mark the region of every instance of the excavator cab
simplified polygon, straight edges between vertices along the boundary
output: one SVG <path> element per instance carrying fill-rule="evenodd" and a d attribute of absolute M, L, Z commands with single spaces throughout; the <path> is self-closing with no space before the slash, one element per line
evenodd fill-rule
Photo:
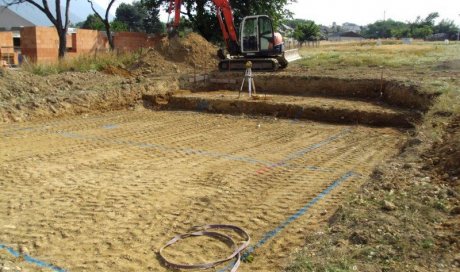
<path fill-rule="evenodd" d="M 240 41 L 241 51 L 245 56 L 258 57 L 270 56 L 282 54 L 283 50 L 282 38 L 278 33 L 274 34 L 272 21 L 267 15 L 258 15 L 256 16 L 248 16 L 244 18 L 241 24 L 240 34 Z"/>

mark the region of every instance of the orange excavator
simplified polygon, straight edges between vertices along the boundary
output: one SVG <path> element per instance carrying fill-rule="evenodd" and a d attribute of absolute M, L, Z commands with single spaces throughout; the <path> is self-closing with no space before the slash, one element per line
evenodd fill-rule
<path fill-rule="evenodd" d="M 266 15 L 262 15 L 248 16 L 243 18 L 240 29 L 240 37 L 238 37 L 234 23 L 234 19 L 232 9 L 228 0 L 212 0 L 216 8 L 218 21 L 221 29 L 226 46 L 226 50 L 221 49 L 217 52 L 220 59 L 219 66 L 219 70 L 226 71 L 245 70 L 247 61 L 252 61 L 252 69 L 256 71 L 274 71 L 288 67 L 289 62 L 300 59 L 298 49 L 285 50 L 282 35 L 273 31 L 273 24 L 271 19 Z M 181 0 L 170 0 L 168 12 L 171 14 L 174 10 L 174 18 L 173 22 L 168 24 L 168 33 L 176 33 L 180 22 Z"/>

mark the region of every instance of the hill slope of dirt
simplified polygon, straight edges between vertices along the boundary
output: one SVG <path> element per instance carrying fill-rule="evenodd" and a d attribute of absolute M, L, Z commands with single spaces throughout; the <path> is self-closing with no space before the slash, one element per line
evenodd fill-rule
<path fill-rule="evenodd" d="M 139 62 L 135 63 L 130 69 L 134 74 L 158 74 L 173 73 L 192 72 L 193 70 L 202 71 L 216 70 L 218 62 L 217 53 L 217 47 L 207 41 L 201 36 L 195 33 L 191 33 L 183 38 L 163 38 L 158 45 L 150 49 L 144 54 L 140 58 Z"/>

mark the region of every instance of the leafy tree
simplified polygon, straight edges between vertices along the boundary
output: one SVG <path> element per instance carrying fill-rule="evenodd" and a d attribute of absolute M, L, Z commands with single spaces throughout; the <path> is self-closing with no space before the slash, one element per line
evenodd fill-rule
<path fill-rule="evenodd" d="M 425 19 L 421 19 L 420 15 L 417 18 L 414 22 L 409 22 L 408 24 L 410 29 L 411 35 L 414 38 L 425 38 L 433 33 L 433 28 L 435 24 L 435 19 L 439 17 L 439 15 L 437 12 L 433 12 L 428 15 Z"/>
<path fill-rule="evenodd" d="M 189 22 L 193 29 L 199 33 L 208 40 L 213 41 L 222 41 L 222 34 L 217 19 L 215 6 L 211 0 L 183 0 L 183 10 L 182 14 L 186 17 L 185 19 Z M 297 0 L 269 0 L 259 1 L 237 0 L 230 0 L 230 4 L 233 12 L 235 25 L 238 29 L 243 17 L 251 15 L 267 15 L 273 20 L 275 29 L 283 19 L 290 17 L 293 14 L 285 8 L 286 5 Z M 149 6 L 148 2 L 154 2 L 153 6 L 158 5 L 156 6 L 162 5 L 164 8 L 169 6 L 169 0 L 144 0 L 145 5 Z"/>
<path fill-rule="evenodd" d="M 142 6 L 140 2 L 134 2 L 131 4 L 121 3 L 116 11 L 116 16 L 114 21 L 122 22 L 128 26 L 128 30 L 135 32 L 140 32 L 144 31 L 143 23 L 144 19 L 147 15 L 146 9 Z"/>
<path fill-rule="evenodd" d="M 294 38 L 300 42 L 302 46 L 302 44 L 307 41 L 311 41 L 318 40 L 320 36 L 320 26 L 316 25 L 314 21 L 307 21 L 304 23 L 298 24 L 294 32 Z"/>
<path fill-rule="evenodd" d="M 111 29 L 115 32 L 119 32 L 128 31 L 128 27 L 124 22 L 116 21 L 115 20 L 111 22 Z"/>
<path fill-rule="evenodd" d="M 411 34 L 411 31 L 408 25 L 404 24 L 390 30 L 391 34 L 391 36 L 399 39 L 400 38 L 409 37 L 413 36 Z"/>
<path fill-rule="evenodd" d="M 381 38 L 388 38 L 392 37 L 394 33 L 391 32 L 398 28 L 402 34 L 403 30 L 406 25 L 405 23 L 389 19 L 384 21 L 380 20 L 372 24 L 369 24 L 363 32 L 362 30 L 362 35 L 367 38 L 374 38 L 372 39 Z"/>
<path fill-rule="evenodd" d="M 287 19 L 283 21 L 283 23 L 290 27 L 294 29 L 296 29 L 298 25 L 304 24 L 308 22 L 309 21 L 305 19 L 301 19 L 297 18 L 295 19 Z"/>
<path fill-rule="evenodd" d="M 426 25 L 422 26 L 420 26 L 412 29 L 412 37 L 414 38 L 423 39 L 432 34 L 433 34 L 433 30 L 430 26 Z"/>
<path fill-rule="evenodd" d="M 232 7 L 235 19 L 235 22 L 237 26 L 241 23 L 242 19 L 246 16 L 255 15 L 266 15 L 270 17 L 273 21 L 275 29 L 283 19 L 292 18 L 292 12 L 286 9 L 286 5 L 297 1 L 295 0 L 272 0 L 258 1 L 236 0 L 229 0 Z"/>
<path fill-rule="evenodd" d="M 104 25 L 101 19 L 94 14 L 91 14 L 87 16 L 86 20 L 76 25 L 79 27 L 83 29 L 102 30 L 104 29 Z"/>
<path fill-rule="evenodd" d="M 110 0 L 104 16 L 103 18 L 95 8 L 93 2 L 95 0 L 87 0 L 90 4 L 95 16 L 96 16 L 103 25 L 104 30 L 105 29 L 109 44 L 111 50 L 115 49 L 113 37 L 111 31 L 111 25 L 109 21 L 109 13 L 111 8 L 115 1 L 116 0 Z"/>
<path fill-rule="evenodd" d="M 9 6 L 26 3 L 30 4 L 39 10 L 46 15 L 56 29 L 58 35 L 59 41 L 58 57 L 61 59 L 65 57 L 66 50 L 67 32 L 70 22 L 69 18 L 70 0 L 65 0 L 63 4 L 61 4 L 61 0 L 55 0 L 53 7 L 49 7 L 53 0 L 4 0 L 8 7 Z"/>
<path fill-rule="evenodd" d="M 165 31 L 165 24 L 161 22 L 159 18 L 160 8 L 160 1 L 152 1 L 146 2 L 142 0 L 141 1 L 142 6 L 146 9 L 146 16 L 143 20 L 143 22 L 144 28 L 147 33 L 164 33 Z"/>
<path fill-rule="evenodd" d="M 453 20 L 443 19 L 434 27 L 434 33 L 444 33 L 448 34 L 449 37 L 455 37 L 459 31 L 460 31 L 458 26 L 456 25 L 455 24 Z"/>
<path fill-rule="evenodd" d="M 164 26 L 159 19 L 159 10 L 161 2 L 160 0 L 149 0 L 148 2 L 144 1 L 136 1 L 131 4 L 122 3 L 116 10 L 116 16 L 114 21 L 122 23 L 127 26 L 127 30 L 135 32 L 143 32 L 152 33 L 163 32 Z"/>

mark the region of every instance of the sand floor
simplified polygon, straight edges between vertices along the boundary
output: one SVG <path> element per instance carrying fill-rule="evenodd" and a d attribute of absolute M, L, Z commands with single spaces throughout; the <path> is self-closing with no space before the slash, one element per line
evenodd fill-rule
<path fill-rule="evenodd" d="M 169 239 L 193 226 L 212 223 L 234 224 L 244 228 L 251 236 L 252 263 L 243 263 L 239 271 L 281 271 L 291 253 L 306 243 L 306 233 L 320 231 L 340 203 L 358 189 L 375 167 L 387 157 L 395 154 L 404 135 L 396 129 L 333 125 L 310 122 L 184 112 L 158 112 L 141 109 L 136 111 L 120 111 L 103 114 L 25 123 L 0 125 L 0 244 L 16 249 L 26 248 L 30 256 L 70 271 L 168 271 L 159 262 L 156 252 Z M 176 261 L 199 262 L 227 255 L 230 251 L 226 245 L 207 238 L 185 240 L 165 253 Z M 10 255 L 5 249 L 0 249 L 0 257 Z M 32 271 L 40 269 L 33 264 L 26 264 Z M 17 258 L 18 264 L 25 261 Z"/>

